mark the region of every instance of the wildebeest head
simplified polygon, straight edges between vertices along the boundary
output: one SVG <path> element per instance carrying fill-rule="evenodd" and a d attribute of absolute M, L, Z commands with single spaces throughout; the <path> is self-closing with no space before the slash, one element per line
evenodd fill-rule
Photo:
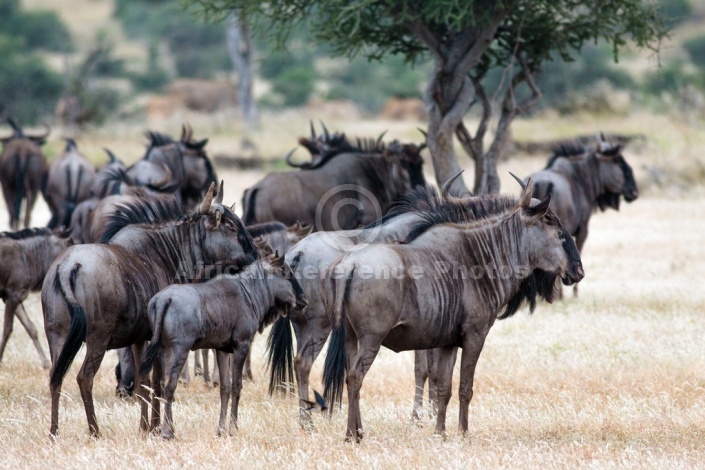
<path fill-rule="evenodd" d="M 275 296 L 280 304 L 284 304 L 286 307 L 301 310 L 307 306 L 307 300 L 302 288 L 293 274 L 291 269 L 285 261 L 284 256 L 277 253 L 271 253 L 263 259 L 263 269 L 268 278 L 273 281 L 272 286 Z"/>
<path fill-rule="evenodd" d="M 207 155 L 205 148 L 208 138 L 197 141 L 193 139 L 193 130 L 190 125 L 182 125 L 182 132 L 179 143 L 183 155 L 184 173 L 184 180 L 181 185 L 183 201 L 187 207 L 193 207 L 203 196 L 210 184 L 217 181 L 217 176 L 210 160 Z"/>
<path fill-rule="evenodd" d="M 520 212 L 528 230 L 527 245 L 523 248 L 535 262 L 536 269 L 546 274 L 546 277 L 561 277 L 565 285 L 571 285 L 580 281 L 584 275 L 581 259 L 573 238 L 564 228 L 556 214 L 549 207 L 551 198 L 550 194 L 541 201 L 532 198 L 533 181 L 530 177 L 526 184 L 517 177 L 523 188 L 522 194 L 517 204 L 517 208 Z M 552 286 L 553 281 L 545 283 Z"/>
<path fill-rule="evenodd" d="M 631 166 L 627 162 L 622 154 L 622 144 L 617 146 L 599 149 L 596 153 L 599 164 L 599 177 L 603 184 L 604 194 L 600 196 L 598 203 L 603 210 L 607 207 L 611 207 L 615 209 L 619 209 L 619 202 L 620 196 L 623 196 L 627 202 L 631 202 L 638 198 L 638 189 Z"/>
<path fill-rule="evenodd" d="M 259 253 L 251 237 L 241 220 L 226 206 L 222 204 L 223 196 L 223 182 L 221 181 L 220 188 L 216 196 L 214 183 L 212 184 L 198 210 L 199 214 L 204 218 L 204 225 L 208 235 L 204 243 L 204 248 L 211 259 L 218 260 L 233 259 L 242 254 L 252 255 L 255 259 L 259 258 Z"/>
<path fill-rule="evenodd" d="M 399 158 L 401 165 L 408 174 L 410 182 L 412 187 L 425 186 L 426 183 L 422 167 L 424 162 L 420 152 L 426 147 L 425 143 L 420 145 L 412 144 L 402 144 L 395 140 L 389 146 L 387 151 L 395 155 Z"/>

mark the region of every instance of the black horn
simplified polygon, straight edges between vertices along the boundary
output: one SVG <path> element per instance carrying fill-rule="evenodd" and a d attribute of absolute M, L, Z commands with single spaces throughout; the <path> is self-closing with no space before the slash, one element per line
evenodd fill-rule
<path fill-rule="evenodd" d="M 527 184 L 526 183 L 526 182 L 513 173 L 511 172 L 508 173 L 521 185 L 522 190 L 526 189 Z"/>
<path fill-rule="evenodd" d="M 464 171 L 465 170 L 462 170 L 454 176 L 447 180 L 444 184 L 441 189 L 441 197 L 445 199 L 449 196 L 449 192 L 450 188 L 455 181 L 461 176 Z"/>

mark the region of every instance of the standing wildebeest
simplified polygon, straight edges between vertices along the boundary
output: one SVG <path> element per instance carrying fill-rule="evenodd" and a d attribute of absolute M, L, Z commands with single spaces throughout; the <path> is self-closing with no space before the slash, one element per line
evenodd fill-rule
<path fill-rule="evenodd" d="M 452 351 L 461 346 L 460 429 L 466 433 L 468 426 L 468 407 L 471 400 L 475 367 L 489 330 L 503 307 L 513 305 L 512 300 L 525 289 L 551 296 L 554 292 L 554 280 L 560 277 L 567 283 L 579 282 L 583 276 L 583 268 L 573 239 L 564 231 L 558 218 L 549 208 L 550 196 L 539 203 L 532 203 L 532 189 L 527 187 L 513 209 L 485 220 L 464 223 L 439 213 L 416 225 L 402 245 L 370 245 L 367 249 L 349 253 L 331 266 L 328 277 L 322 280 L 323 302 L 334 326 L 324 372 L 326 395 L 331 403 L 340 403 L 347 370 L 348 412 L 347 438 L 359 440 L 362 436 L 359 396 L 363 380 L 382 345 L 395 351 L 440 348 L 439 369 L 443 371 L 438 385 L 439 405 L 436 432 L 445 432 L 445 414 L 450 395 Z M 539 280 L 530 276 L 536 269 L 543 273 Z"/>
<path fill-rule="evenodd" d="M 2 186 L 3 194 L 10 216 L 10 224 L 11 230 L 17 230 L 19 226 L 20 213 L 23 199 L 25 201 L 25 208 L 24 227 L 28 228 L 30 224 L 31 212 L 42 187 L 47 170 L 47 164 L 41 148 L 50 132 L 47 126 L 45 134 L 34 136 L 26 135 L 21 128 L 9 117 L 8 122 L 12 127 L 14 131 L 13 135 L 0 139 L 3 145 L 3 150 L 0 156 L 0 182 Z"/>
<path fill-rule="evenodd" d="M 39 291 L 50 265 L 62 251 L 73 244 L 72 239 L 65 234 L 61 234 L 45 229 L 27 229 L 17 232 L 5 232 L 0 235 L 0 296 L 5 304 L 5 312 L 3 336 L 0 345 L 0 362 L 8 340 L 12 332 L 15 314 L 26 329 L 38 352 L 44 368 L 49 368 L 50 364 L 40 344 L 35 326 L 28 316 L 22 304 L 31 291 Z"/>
<path fill-rule="evenodd" d="M 299 222 L 311 225 L 316 231 L 353 229 L 369 224 L 381 216 L 383 208 L 413 187 L 425 184 L 422 168 L 423 160 L 419 153 L 423 147 L 410 144 L 401 145 L 395 142 L 387 147 L 380 143 L 367 149 L 358 149 L 332 154 L 301 171 L 277 173 L 270 173 L 253 187 L 245 191 L 243 198 L 244 222 L 250 224 L 272 221 L 279 221 L 289 225 Z"/>
<path fill-rule="evenodd" d="M 90 434 L 100 436 L 93 403 L 92 389 L 94 377 L 107 350 L 133 345 L 134 357 L 141 358 L 144 344 L 151 336 L 146 310 L 149 299 L 161 289 L 186 277 L 191 277 L 198 263 L 212 264 L 219 260 L 232 259 L 244 253 L 257 257 L 257 248 L 238 217 L 222 204 L 222 191 L 213 202 L 214 188 L 213 184 L 198 211 L 186 216 L 175 204 L 143 201 L 125 205 L 116 211 L 98 243 L 71 247 L 59 256 L 52 265 L 43 285 L 41 298 L 46 332 L 52 359 L 50 386 L 52 404 L 50 433 L 57 435 L 60 390 L 64 377 L 83 342 L 86 342 L 86 356 L 77 378 L 85 408 Z M 143 402 L 140 425 L 144 431 L 148 428 L 146 403 Z M 138 374 L 135 385 L 138 394 L 144 395 L 141 385 L 144 381 Z"/>
<path fill-rule="evenodd" d="M 173 426 L 172 405 L 179 375 L 186 362 L 189 351 L 204 348 L 217 348 L 217 361 L 219 365 L 221 408 L 217 434 L 221 435 L 226 429 L 227 407 L 229 398 L 232 393 L 232 406 L 229 433 L 237 429 L 238 408 L 242 383 L 243 367 L 254 335 L 273 322 L 282 309 L 302 308 L 306 305 L 302 290 L 286 265 L 283 257 L 269 256 L 254 262 L 245 262 L 246 267 L 237 274 L 231 274 L 230 268 L 240 269 L 243 263 L 239 260 L 223 263 L 224 273 L 204 283 L 185 285 L 172 285 L 162 290 L 151 299 L 149 305 L 149 320 L 153 333 L 152 340 L 141 368 L 141 373 L 148 371 L 161 348 L 161 354 L 166 384 L 164 388 L 165 410 L 164 422 L 161 429 L 161 437 L 174 438 Z M 231 368 L 228 372 L 228 364 L 231 360 Z M 212 276 L 207 272 L 206 279 Z"/>
<path fill-rule="evenodd" d="M 49 169 L 44 195 L 52 214 L 48 227 L 55 228 L 60 226 L 69 227 L 73 211 L 79 203 L 91 197 L 91 191 L 95 174 L 95 167 L 86 157 L 79 153 L 75 141 L 69 138 L 63 154 L 56 158 L 52 163 Z"/>
<path fill-rule="evenodd" d="M 532 175 L 534 183 L 533 191 L 536 197 L 542 198 L 549 194 L 553 195 L 550 208 L 557 214 L 565 228 L 575 238 L 578 251 L 581 252 L 588 234 L 588 225 L 592 213 L 598 209 L 603 211 L 610 207 L 618 211 L 621 195 L 629 203 L 638 198 L 638 188 L 631 168 L 622 155 L 622 145 L 610 146 L 602 137 L 595 150 L 589 150 L 579 146 L 561 148 L 553 155 L 545 169 Z M 577 295 L 577 284 L 573 290 Z"/>

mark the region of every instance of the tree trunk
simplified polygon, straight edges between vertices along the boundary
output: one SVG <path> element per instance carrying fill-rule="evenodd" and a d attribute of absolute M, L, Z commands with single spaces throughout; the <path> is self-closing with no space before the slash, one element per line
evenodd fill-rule
<path fill-rule="evenodd" d="M 253 71 L 252 58 L 253 48 L 249 26 L 239 17 L 233 12 L 229 17 L 226 32 L 226 39 L 228 51 L 235 70 L 238 74 L 238 100 L 242 111 L 245 127 L 251 129 L 257 127 L 258 123 L 256 102 L 253 95 Z"/>

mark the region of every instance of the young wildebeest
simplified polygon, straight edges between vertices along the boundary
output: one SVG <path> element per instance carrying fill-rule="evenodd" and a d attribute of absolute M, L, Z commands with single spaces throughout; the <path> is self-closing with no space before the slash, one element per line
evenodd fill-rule
<path fill-rule="evenodd" d="M 5 232 L 0 235 L 0 296 L 5 304 L 4 330 L 0 346 L 0 362 L 8 340 L 12 332 L 15 314 L 23 325 L 33 342 L 38 352 L 44 368 L 49 368 L 50 364 L 40 344 L 35 325 L 28 316 L 22 304 L 31 291 L 39 291 L 50 265 L 62 251 L 73 244 L 72 239 L 66 234 L 57 233 L 47 229 L 25 229 L 18 232 Z"/>
<path fill-rule="evenodd" d="M 66 139 L 67 143 L 64 153 L 53 161 L 49 170 L 44 195 L 52 214 L 48 227 L 55 228 L 60 226 L 68 227 L 70 223 L 72 212 L 79 203 L 91 197 L 91 191 L 95 174 L 95 166 L 79 152 L 74 139 Z"/>
<path fill-rule="evenodd" d="M 340 403 L 347 369 L 348 403 L 347 439 L 359 440 L 362 436 L 359 396 L 363 380 L 382 345 L 395 351 L 440 348 L 439 369 L 443 371 L 438 385 L 439 405 L 436 431 L 445 432 L 445 414 L 450 395 L 452 348 L 461 347 L 460 428 L 465 433 L 468 427 L 468 407 L 471 398 L 475 368 L 487 334 L 501 310 L 524 288 L 553 293 L 554 280 L 559 276 L 567 283 L 579 282 L 583 276 L 583 270 L 574 241 L 564 230 L 555 214 L 549 209 L 550 197 L 532 205 L 531 190 L 528 186 L 512 210 L 488 219 L 466 223 L 461 220 L 450 220 L 441 213 L 415 226 L 402 245 L 372 245 L 363 250 L 350 253 L 331 266 L 328 277 L 322 280 L 323 302 L 334 326 L 324 372 L 327 399 L 332 403 Z M 544 273 L 541 285 L 525 286 L 525 277 L 537 269 Z"/>
<path fill-rule="evenodd" d="M 243 197 L 244 223 L 251 224 L 272 221 L 279 221 L 289 225 L 299 222 L 309 224 L 316 230 L 344 230 L 357 228 L 369 224 L 381 216 L 383 208 L 413 187 L 425 184 L 422 168 L 423 160 L 419 153 L 423 147 L 410 144 L 402 145 L 395 142 L 387 146 L 380 144 L 369 148 L 332 154 L 315 166 L 295 172 L 271 173 L 253 187 L 245 191 Z"/>
<path fill-rule="evenodd" d="M 164 389 L 165 415 L 160 435 L 165 438 L 174 438 L 172 404 L 179 376 L 190 350 L 209 348 L 217 349 L 220 379 L 221 410 L 217 433 L 221 435 L 225 430 L 228 401 L 232 393 L 232 406 L 230 424 L 228 430 L 231 434 L 237 427 L 238 408 L 242 382 L 243 365 L 255 333 L 272 323 L 282 309 L 302 308 L 306 305 L 302 290 L 285 264 L 283 257 L 269 256 L 256 262 L 235 260 L 219 266 L 226 272 L 202 284 L 173 285 L 162 290 L 149 301 L 149 321 L 154 335 L 141 368 L 142 374 L 149 369 L 160 350 L 166 382 Z M 238 274 L 228 274 L 229 268 L 242 269 Z M 230 361 L 232 365 L 230 374 L 227 367 Z M 209 278 L 212 274 L 208 271 L 204 277 Z"/>
<path fill-rule="evenodd" d="M 238 217 L 222 204 L 222 191 L 213 202 L 214 186 L 211 187 L 199 210 L 189 215 L 183 215 L 177 205 L 143 201 L 123 206 L 116 211 L 98 243 L 71 247 L 59 256 L 52 265 L 43 285 L 41 298 L 46 332 L 52 359 L 50 389 L 52 401 L 50 434 L 57 435 L 59 398 L 63 379 L 82 343 L 86 342 L 86 356 L 77 378 L 85 408 L 90 434 L 100 436 L 93 404 L 92 389 L 94 377 L 107 350 L 133 345 L 134 357 L 141 358 L 144 344 L 151 336 L 146 310 L 149 299 L 165 286 L 184 278 L 191 278 L 198 263 L 212 264 L 219 260 L 235 258 L 243 253 L 258 257 L 257 249 Z M 144 430 L 148 429 L 146 402 L 142 402 L 140 427 Z M 135 387 L 139 395 L 145 395 L 141 385 L 145 378 L 137 375 Z"/>
<path fill-rule="evenodd" d="M 279 222 L 268 222 L 264 223 L 246 226 L 246 228 L 258 246 L 266 246 L 267 251 L 274 253 L 287 253 L 289 249 L 311 233 L 312 228 L 306 225 L 294 224 L 290 228 Z M 196 374 L 202 373 L 207 384 L 211 384 L 211 375 L 213 378 L 213 385 L 219 384 L 218 371 L 218 365 L 216 361 L 214 365 L 213 375 L 210 374 L 207 349 L 203 349 L 201 353 L 203 360 L 202 366 L 198 353 L 195 354 L 194 367 Z M 243 377 L 248 380 L 253 380 L 251 365 L 251 355 L 248 354 L 244 367 L 243 373 Z M 186 384 L 189 380 L 188 367 L 184 367 L 184 372 L 181 378 Z M 262 257 L 267 255 L 260 250 Z"/>
<path fill-rule="evenodd" d="M 534 196 L 541 198 L 552 193 L 551 208 L 558 216 L 567 231 L 576 238 L 577 251 L 581 252 L 588 234 L 588 225 L 592 213 L 598 209 L 605 211 L 608 207 L 618 210 L 621 196 L 628 202 L 638 199 L 638 188 L 631 168 L 622 155 L 622 145 L 612 146 L 606 143 L 603 135 L 595 150 L 587 150 L 582 147 L 563 147 L 554 154 L 545 169 L 532 175 L 534 183 Z M 577 296 L 577 284 L 573 290 Z"/>
<path fill-rule="evenodd" d="M 3 145 L 3 150 L 0 156 L 0 182 L 2 186 L 3 194 L 10 216 L 10 226 L 12 230 L 18 230 L 22 201 L 26 200 L 24 223 L 24 227 L 29 228 L 31 212 L 42 187 L 47 170 L 47 164 L 41 148 L 50 132 L 47 126 L 45 134 L 34 136 L 26 135 L 21 128 L 9 117 L 8 122 L 14 130 L 13 135 L 0 139 Z"/>

